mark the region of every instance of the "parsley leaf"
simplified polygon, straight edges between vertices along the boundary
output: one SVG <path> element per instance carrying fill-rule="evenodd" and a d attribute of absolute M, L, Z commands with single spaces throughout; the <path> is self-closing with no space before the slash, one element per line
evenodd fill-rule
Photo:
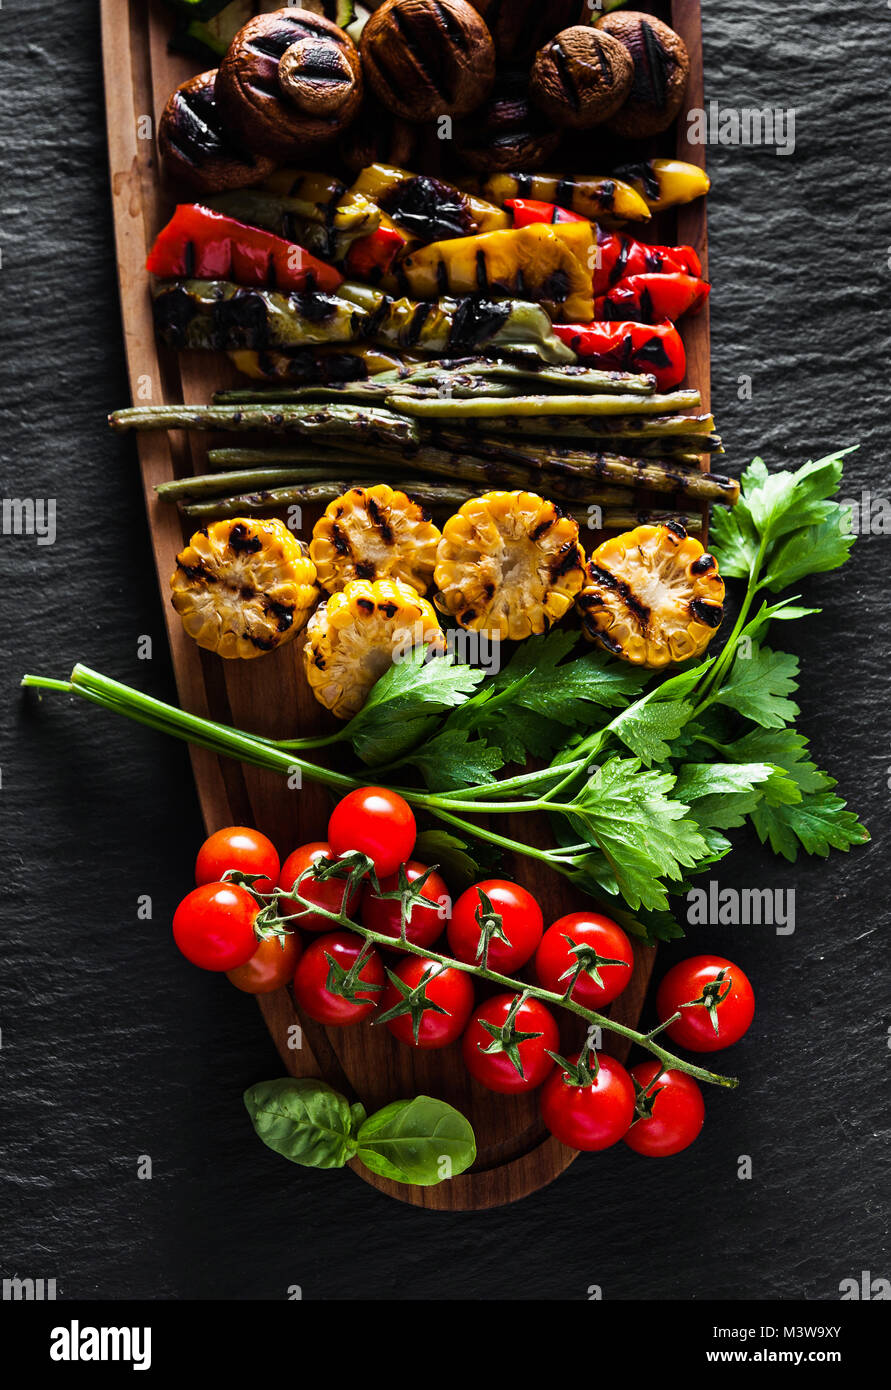
<path fill-rule="evenodd" d="M 427 658 L 423 649 L 413 649 L 400 661 L 393 664 L 374 685 L 365 704 L 347 726 L 347 733 L 359 757 L 369 765 L 394 761 L 416 745 L 434 725 L 430 717 L 465 702 L 482 680 L 484 673 L 466 665 L 453 663 L 449 656 Z"/>
<path fill-rule="evenodd" d="M 504 765 L 504 759 L 499 749 L 491 746 L 482 738 L 471 738 L 469 729 L 445 727 L 438 735 L 407 755 L 403 760 L 421 771 L 429 788 L 447 790 L 468 786 L 476 786 L 496 781 L 494 773 Z"/>
<path fill-rule="evenodd" d="M 676 780 L 672 773 L 642 769 L 640 760 L 612 757 L 598 769 L 570 805 L 569 817 L 608 861 L 621 894 L 631 908 L 666 909 L 668 893 L 660 878 L 681 879 L 681 866 L 689 867 L 708 855 L 710 849 L 694 821 L 687 817 L 688 806 L 668 798 Z"/>
<path fill-rule="evenodd" d="M 777 546 L 770 557 L 769 568 L 764 583 L 774 593 L 808 575 L 830 571 L 844 564 L 856 538 L 850 528 L 850 512 L 848 508 L 835 507 L 835 514 L 816 525 L 797 531 Z"/>
<path fill-rule="evenodd" d="M 870 838 L 869 832 L 858 820 L 855 813 L 847 810 L 845 801 L 828 789 L 817 791 L 804 791 L 800 803 L 771 806 L 764 804 L 753 812 L 752 821 L 762 843 L 769 842 L 774 853 L 781 855 L 795 863 L 800 845 L 808 854 L 827 857 L 831 848 L 847 851 L 854 845 L 867 842 Z M 809 770 L 813 764 L 790 768 L 790 776 L 800 785 L 798 773 L 803 773 L 803 781 L 812 776 Z M 836 781 L 819 772 L 832 788 Z"/>
<path fill-rule="evenodd" d="M 737 652 L 726 681 L 716 689 L 711 698 L 717 703 L 728 706 L 752 721 L 767 728 L 780 727 L 797 717 L 800 708 L 786 696 L 797 688 L 798 658 L 752 643 L 750 653 L 745 645 Z"/>

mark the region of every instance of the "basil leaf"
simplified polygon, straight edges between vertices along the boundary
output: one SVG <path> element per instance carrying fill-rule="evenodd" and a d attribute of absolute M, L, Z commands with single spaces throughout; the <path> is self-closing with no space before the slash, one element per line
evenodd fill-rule
<path fill-rule="evenodd" d="M 324 1082 L 316 1079 L 287 1077 L 255 1084 L 244 1092 L 244 1101 L 257 1135 L 268 1147 L 293 1162 L 307 1167 L 326 1168 L 342 1167 L 355 1155 L 357 1145 L 353 1136 L 354 1123 L 361 1123 L 364 1113 L 361 1107 L 351 1107 L 345 1098 Z"/>
<path fill-rule="evenodd" d="M 470 1123 L 460 1112 L 446 1102 L 425 1095 L 413 1099 L 394 1102 L 372 1115 L 361 1127 L 357 1136 L 359 1158 L 372 1172 L 398 1182 L 427 1186 L 455 1176 L 469 1167 L 476 1157 L 475 1137 Z"/>

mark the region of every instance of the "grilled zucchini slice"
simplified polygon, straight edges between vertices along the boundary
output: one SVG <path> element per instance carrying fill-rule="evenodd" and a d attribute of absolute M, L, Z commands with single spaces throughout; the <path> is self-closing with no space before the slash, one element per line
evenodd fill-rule
<path fill-rule="evenodd" d="M 329 504 L 314 528 L 309 553 L 316 567 L 318 583 L 331 594 L 357 579 L 375 580 L 388 578 L 403 581 L 420 593 L 426 593 L 432 580 L 440 531 L 431 521 L 426 511 L 404 493 L 382 483 L 368 488 L 356 486 Z"/>
<path fill-rule="evenodd" d="M 439 653 L 444 650 L 444 639 L 433 607 L 410 586 L 397 580 L 354 580 L 319 606 L 308 623 L 304 654 L 307 678 L 316 699 L 338 717 L 347 720 L 360 710 L 374 684 L 397 659 L 421 645 Z"/>
<path fill-rule="evenodd" d="M 609 652 L 635 664 L 655 669 L 698 656 L 705 650 L 722 621 L 725 588 L 715 558 L 675 520 L 658 526 L 642 526 L 605 541 L 592 553 L 587 568 L 587 582 L 577 601 L 586 635 Z"/>
<path fill-rule="evenodd" d="M 585 554 L 578 541 L 578 522 L 564 515 L 556 504 L 528 491 L 494 491 L 468 501 L 445 524 L 437 552 L 434 582 L 438 591 L 435 601 L 440 611 L 453 615 L 462 627 L 513 640 L 544 633 L 569 610 L 584 583 Z"/>
<path fill-rule="evenodd" d="M 171 578 L 172 602 L 187 632 L 200 646 L 227 659 L 252 659 L 283 646 L 298 636 L 319 596 L 315 567 L 304 546 L 279 519 L 223 519 L 197 531 L 177 558 L 177 567 Z"/>

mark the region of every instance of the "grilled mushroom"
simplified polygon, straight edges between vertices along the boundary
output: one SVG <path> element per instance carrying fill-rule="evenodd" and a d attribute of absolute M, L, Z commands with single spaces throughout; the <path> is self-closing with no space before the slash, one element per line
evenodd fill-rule
<path fill-rule="evenodd" d="M 473 0 L 473 5 L 483 18 L 491 31 L 498 58 L 512 62 L 527 60 L 554 35 L 567 27 L 581 23 L 590 13 L 593 7 L 587 0 Z"/>
<path fill-rule="evenodd" d="M 386 0 L 365 25 L 361 38 L 362 59 L 367 80 L 384 106 L 408 121 L 423 122 L 443 115 L 460 116 L 474 109 L 488 94 L 495 76 L 495 52 L 491 35 L 476 10 L 465 0 Z"/>
<path fill-rule="evenodd" d="M 158 143 L 168 177 L 197 192 L 208 194 L 237 189 L 267 177 L 274 168 L 273 160 L 253 154 L 225 127 L 215 99 L 215 83 L 218 71 L 214 69 L 200 74 L 177 87 L 169 98 L 159 123 Z"/>
<path fill-rule="evenodd" d="M 462 163 L 477 172 L 490 173 L 519 169 L 529 171 L 539 168 L 550 161 L 560 142 L 560 132 L 530 103 L 528 73 L 517 70 L 499 74 L 491 98 L 461 124 L 455 133 L 456 150 Z"/>
<path fill-rule="evenodd" d="M 307 146 L 328 143 L 347 127 L 359 109 L 364 87 L 358 50 L 347 34 L 321 15 L 291 7 L 274 12 L 257 15 L 236 34 L 220 66 L 216 95 L 224 118 L 251 149 L 282 161 L 303 156 Z"/>
<path fill-rule="evenodd" d="M 533 66 L 529 94 L 542 111 L 559 126 L 575 129 L 587 129 L 615 114 L 624 103 L 631 89 L 634 69 L 630 54 L 621 42 L 609 34 L 584 25 L 577 25 L 562 31 L 538 52 Z"/>
<path fill-rule="evenodd" d="M 690 67 L 688 52 L 681 37 L 666 24 L 644 12 L 618 11 L 606 14 L 597 21 L 596 28 L 612 36 L 624 45 L 632 59 L 634 71 L 630 94 L 626 102 L 608 122 L 609 129 L 623 138 L 646 138 L 666 130 L 680 110 L 685 96 Z"/>

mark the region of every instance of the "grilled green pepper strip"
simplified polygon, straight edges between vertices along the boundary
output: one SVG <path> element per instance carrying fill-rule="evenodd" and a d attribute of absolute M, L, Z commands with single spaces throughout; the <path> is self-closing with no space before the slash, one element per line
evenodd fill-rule
<path fill-rule="evenodd" d="M 318 459 L 314 466 L 292 466 L 270 465 L 264 461 L 263 466 L 191 476 L 156 485 L 155 491 L 160 499 L 166 501 L 188 501 L 214 497 L 229 497 L 239 493 L 293 484 L 341 481 L 341 492 L 358 480 L 358 475 L 364 471 L 374 475 L 373 481 L 379 481 L 380 465 L 371 460 L 365 465 L 344 462 L 334 465 Z"/>
<path fill-rule="evenodd" d="M 246 406 L 242 407 L 170 405 L 126 408 L 115 412 L 108 417 L 112 429 L 119 433 L 134 429 L 141 430 L 180 429 L 206 431 L 265 431 L 276 433 L 343 436 L 374 440 L 385 435 L 405 444 L 419 441 L 419 431 L 414 423 L 388 412 L 349 405 L 321 406 L 316 410 L 286 405 L 278 407 Z"/>
<path fill-rule="evenodd" d="M 558 429 L 565 417 L 611 417 L 638 414 L 664 415 L 666 411 L 694 409 L 702 403 L 699 391 L 683 391 L 645 396 L 616 395 L 522 396 L 483 396 L 472 393 L 468 399 L 451 399 L 438 394 L 425 397 L 412 396 L 401 385 L 386 397 L 386 405 L 400 413 L 420 419 L 475 420 L 532 417 L 537 421 L 547 417 L 549 428 L 552 418 L 556 417 Z"/>
<path fill-rule="evenodd" d="M 407 367 L 400 373 L 387 373 L 378 378 L 401 382 L 422 383 L 432 379 L 437 383 L 442 375 L 456 370 L 482 380 L 504 381 L 516 385 L 519 395 L 521 387 L 540 384 L 578 393 L 598 392 L 610 392 L 647 395 L 655 391 L 656 382 L 653 376 L 599 370 L 571 364 L 539 367 L 479 358 L 453 361 L 426 362 Z"/>
<path fill-rule="evenodd" d="M 580 414 L 542 418 L 538 416 L 525 416 L 514 414 L 493 422 L 489 427 L 500 433 L 549 437 L 580 438 L 596 437 L 651 440 L 683 439 L 685 450 L 690 448 L 689 440 L 695 440 L 695 447 L 699 448 L 699 437 L 706 439 L 713 437 L 714 421 L 711 415 L 682 415 L 639 417 L 624 415 L 585 416 Z M 473 437 L 470 433 L 466 445 L 473 448 Z"/>
<path fill-rule="evenodd" d="M 378 210 L 369 204 L 367 222 L 358 221 L 354 226 L 339 228 L 295 209 L 305 207 L 299 201 L 276 196 L 257 188 L 232 191 L 215 195 L 205 200 L 208 207 L 251 225 L 264 228 L 328 260 L 339 262 L 345 258 L 353 242 L 373 232 L 381 220 Z"/>
<path fill-rule="evenodd" d="M 532 343 L 543 357 L 552 362 L 575 362 L 574 353 L 553 334 L 550 319 L 540 307 L 524 301 L 444 298 L 436 301 L 395 300 L 372 288 L 345 281 L 334 294 L 316 292 L 283 294 L 274 291 L 241 287 L 226 281 L 187 280 L 154 285 L 155 326 L 161 339 L 170 347 L 227 350 L 295 347 L 326 343 L 374 342 L 399 349 L 424 350 L 438 354 L 474 351 L 488 344 Z"/>

